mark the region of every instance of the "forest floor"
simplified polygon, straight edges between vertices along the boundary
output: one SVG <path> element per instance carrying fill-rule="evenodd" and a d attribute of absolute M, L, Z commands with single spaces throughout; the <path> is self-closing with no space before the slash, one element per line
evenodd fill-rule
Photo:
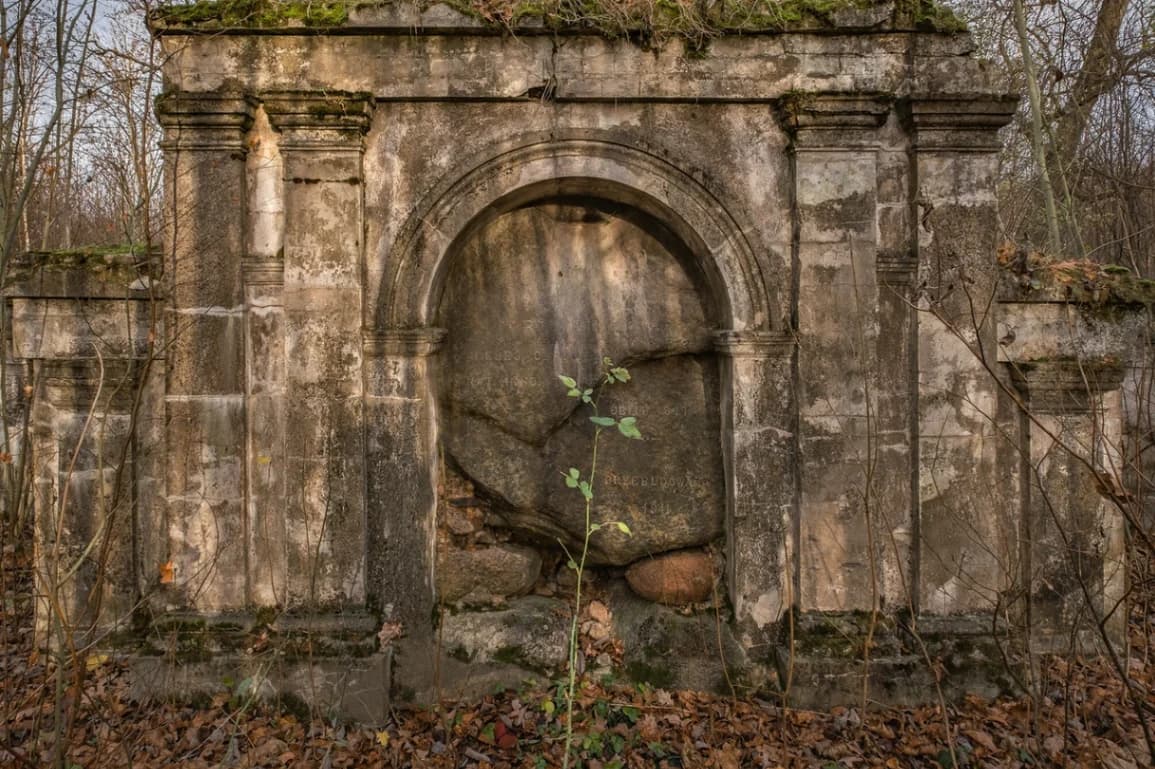
<path fill-rule="evenodd" d="M 1141 717 L 1155 730 L 1155 604 L 1149 576 L 1133 580 L 1139 599 L 1132 603 L 1126 680 L 1108 660 L 1051 658 L 1042 664 L 1034 694 L 988 701 L 973 696 L 947 707 L 842 707 L 820 712 L 790 708 L 770 701 L 583 681 L 574 718 L 575 759 L 570 765 L 599 769 L 699 767 L 734 769 L 749 767 L 884 768 L 1074 767 L 1143 768 L 1152 766 Z M 225 695 L 197 705 L 132 702 L 124 665 L 101 654 L 84 657 L 80 686 L 73 673 L 57 678 L 52 663 L 33 649 L 26 564 L 8 547 L 0 605 L 0 767 L 296 767 L 335 769 L 346 767 L 560 767 L 564 741 L 564 703 L 557 686 L 509 691 L 467 703 L 446 702 L 435 708 L 395 712 L 383 729 L 357 727 L 299 715 Z M 56 713 L 72 714 L 61 733 L 54 726 Z M 53 749 L 57 743 L 68 746 L 61 761 Z"/>

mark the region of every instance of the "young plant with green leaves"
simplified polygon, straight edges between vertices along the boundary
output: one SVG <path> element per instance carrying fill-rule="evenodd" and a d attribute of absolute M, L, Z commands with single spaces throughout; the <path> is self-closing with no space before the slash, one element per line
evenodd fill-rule
<path fill-rule="evenodd" d="M 569 637 L 568 676 L 565 698 L 566 710 L 565 729 L 566 733 L 563 766 L 568 769 L 573 741 L 573 711 L 577 674 L 579 621 L 581 606 L 583 577 L 591 539 L 596 533 L 604 529 L 614 529 L 628 536 L 632 533 L 624 521 L 616 520 L 595 522 L 592 517 L 598 466 L 598 448 L 603 432 L 614 429 L 628 439 L 642 439 L 634 416 L 616 418 L 599 414 L 598 399 L 604 387 L 624 384 L 632 380 L 629 371 L 624 367 L 615 365 L 609 357 L 602 359 L 603 369 L 598 384 L 594 387 L 581 387 L 574 378 L 564 375 L 558 376 L 567 389 L 567 395 L 578 400 L 592 412 L 588 419 L 595 426 L 592 444 L 590 465 L 587 475 L 574 466 L 561 473 L 567 486 L 581 494 L 584 501 L 584 532 L 580 552 L 575 555 L 559 538 L 560 543 L 568 558 L 567 566 L 575 572 L 576 582 L 573 616 Z"/>

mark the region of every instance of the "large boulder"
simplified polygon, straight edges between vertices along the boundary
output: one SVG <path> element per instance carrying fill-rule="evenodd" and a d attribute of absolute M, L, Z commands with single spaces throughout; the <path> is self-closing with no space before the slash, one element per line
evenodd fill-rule
<path fill-rule="evenodd" d="M 603 354 L 629 367 L 634 378 L 628 385 L 609 387 L 598 398 L 602 416 L 636 416 L 644 439 L 636 442 L 609 430 L 601 442 L 593 521 L 624 520 L 634 533 L 629 536 L 608 528 L 592 538 L 591 563 L 625 565 L 646 555 L 705 544 L 722 534 L 724 483 L 721 448 L 719 364 L 711 348 L 711 320 L 689 257 L 668 232 L 636 213 L 628 215 L 592 200 L 533 206 L 503 215 L 484 227 L 463 245 L 446 280 L 439 321 L 448 330 L 441 377 L 442 435 L 448 458 L 489 502 L 496 521 L 551 543 L 560 538 L 571 548 L 580 545 L 585 523 L 583 498 L 563 483 L 559 472 L 573 466 L 588 472 L 593 434 L 588 410 L 566 395 L 556 376 L 563 373 L 590 385 L 596 382 Z"/>

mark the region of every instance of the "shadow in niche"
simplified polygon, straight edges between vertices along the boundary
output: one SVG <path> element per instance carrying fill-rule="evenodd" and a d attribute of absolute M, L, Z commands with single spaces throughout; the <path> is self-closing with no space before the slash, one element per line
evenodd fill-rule
<path fill-rule="evenodd" d="M 725 477 L 721 449 L 720 370 L 711 335 L 717 323 L 706 280 L 693 254 L 666 226 L 637 209 L 596 198 L 568 196 L 542 199 L 472 225 L 454 245 L 439 304 L 438 325 L 448 331 L 437 361 L 438 410 L 442 457 L 438 487 L 437 588 L 441 605 L 485 609 L 443 615 L 443 647 L 472 682 L 460 693 L 487 688 L 518 671 L 559 669 L 564 662 L 567 604 L 561 599 L 573 586 L 558 541 L 579 548 L 584 525 L 584 504 L 557 476 L 562 468 L 588 465 L 593 427 L 557 380 L 564 373 L 590 386 L 597 380 L 603 354 L 629 367 L 634 379 L 628 386 L 608 389 L 598 406 L 605 416 L 635 415 L 645 438 L 641 444 L 608 433 L 601 442 L 595 519 L 625 520 L 634 535 L 600 531 L 591 542 L 593 595 L 612 609 L 613 621 L 591 625 L 607 654 L 598 664 L 619 664 L 627 674 L 658 684 L 714 689 L 724 685 L 713 602 L 726 594 L 721 584 L 701 598 L 698 615 L 683 616 L 630 590 L 623 579 L 630 567 L 676 551 L 698 574 L 666 573 L 659 581 L 692 578 L 708 587 L 720 573 L 725 514 Z M 613 652 L 615 634 L 624 642 L 625 660 Z M 453 687 L 454 671 L 443 669 L 443 683 Z"/>

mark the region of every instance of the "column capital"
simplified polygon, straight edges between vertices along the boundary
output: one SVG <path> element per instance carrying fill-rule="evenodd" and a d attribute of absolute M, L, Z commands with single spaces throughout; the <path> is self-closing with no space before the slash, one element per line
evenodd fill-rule
<path fill-rule="evenodd" d="M 239 93 L 219 93 L 207 94 L 180 92 L 169 92 L 157 97 L 155 108 L 158 120 L 166 130 L 166 137 L 162 145 L 167 149 L 186 149 L 227 150 L 243 149 L 243 136 L 252 124 L 256 104 L 250 97 Z"/>
<path fill-rule="evenodd" d="M 795 336 L 789 332 L 762 330 L 738 330 L 729 329 L 716 331 L 714 335 L 714 349 L 720 354 L 730 357 L 751 357 L 768 358 L 787 357 L 792 354 L 796 344 Z"/>
<path fill-rule="evenodd" d="M 242 265 L 243 278 L 245 285 L 284 285 L 284 258 L 270 257 L 248 257 L 243 260 Z"/>
<path fill-rule="evenodd" d="M 363 352 L 368 357 L 424 357 L 434 354 L 439 350 L 446 333 L 445 329 L 434 327 L 422 327 L 402 329 L 365 329 L 362 334 L 363 338 Z"/>
<path fill-rule="evenodd" d="M 1060 359 L 1056 360 L 1015 362 L 1008 364 L 1012 380 L 1016 387 L 1025 397 L 1030 408 L 1038 413 L 1053 414 L 1076 414 L 1089 413 L 1095 410 L 1098 396 L 1117 389 L 1121 386 L 1124 373 L 1123 366 L 1115 359 Z"/>
<path fill-rule="evenodd" d="M 916 150 L 939 150 L 992 152 L 1002 148 L 997 132 L 1012 120 L 1017 109 L 1019 98 L 1015 95 L 986 95 L 970 97 L 954 96 L 913 95 L 902 104 L 903 112 L 911 128 Z"/>
<path fill-rule="evenodd" d="M 261 95 L 262 103 L 273 128 L 283 135 L 281 147 L 290 150 L 328 150 L 344 148 L 359 150 L 362 137 L 369 129 L 374 103 L 371 95 L 364 93 L 338 92 L 274 92 Z"/>
<path fill-rule="evenodd" d="M 795 150 L 820 149 L 856 149 L 877 144 L 877 130 L 884 124 L 891 109 L 892 98 L 884 94 L 790 93 L 779 99 L 777 105 L 778 116 L 784 128 L 793 138 Z"/>
<path fill-rule="evenodd" d="M 876 269 L 880 282 L 893 287 L 908 286 L 913 283 L 918 269 L 918 263 L 916 258 L 909 254 L 893 254 L 889 255 L 879 254 L 876 259 Z"/>

